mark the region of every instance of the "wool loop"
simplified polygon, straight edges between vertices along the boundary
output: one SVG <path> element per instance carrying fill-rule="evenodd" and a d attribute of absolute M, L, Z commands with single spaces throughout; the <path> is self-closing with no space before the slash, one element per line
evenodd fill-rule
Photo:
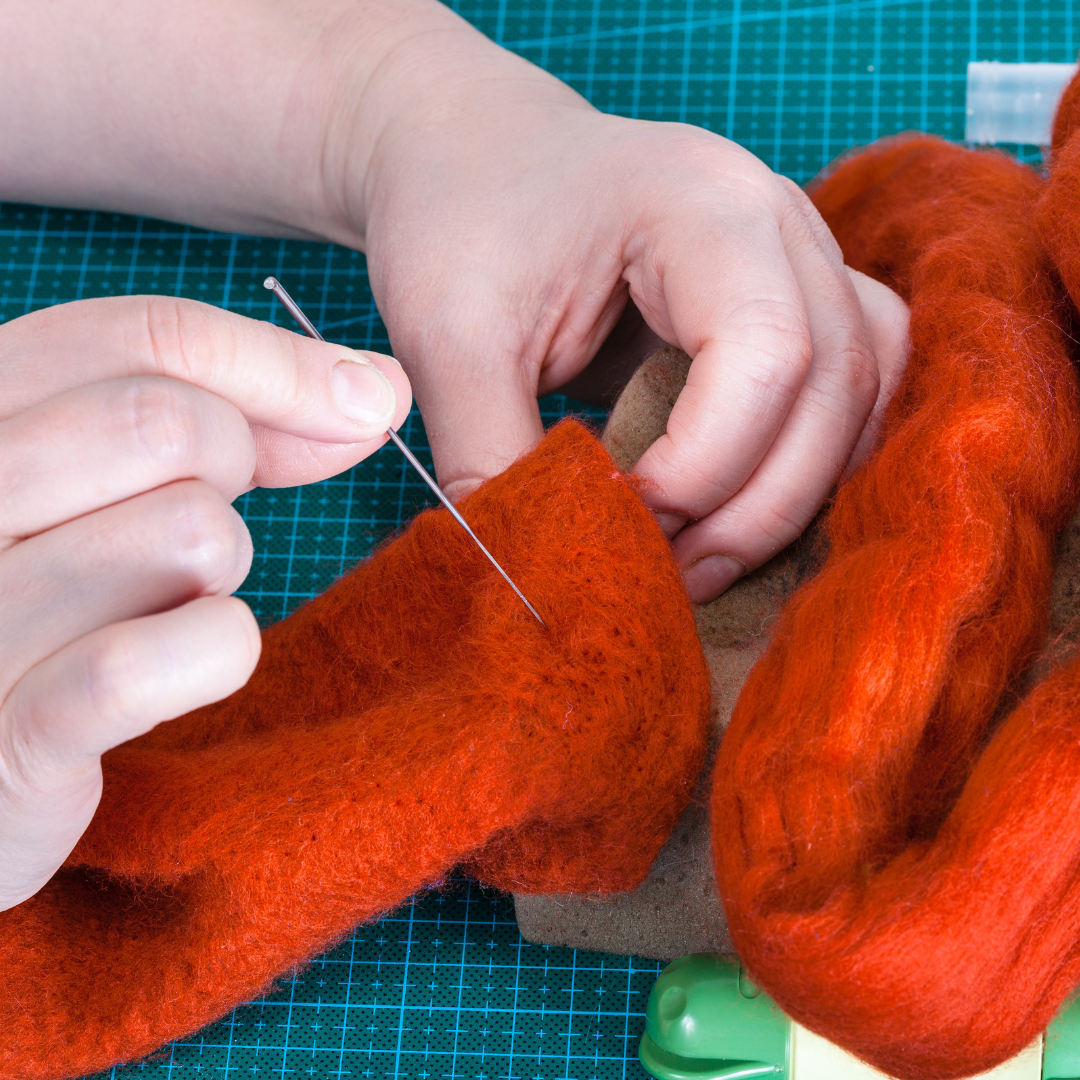
<path fill-rule="evenodd" d="M 988 1070 L 1018 1052 L 1043 1029 L 1080 979 L 1080 662 L 1063 665 L 1002 717 L 1007 696 L 1046 640 L 1055 543 L 1078 498 L 1080 403 L 1069 332 L 1076 316 L 1062 287 L 1080 297 L 1080 84 L 1073 82 L 1058 120 L 1050 181 L 999 152 L 969 151 L 926 136 L 885 140 L 846 160 L 811 192 L 850 264 L 899 290 L 911 304 L 912 356 L 887 416 L 882 448 L 839 492 L 828 522 L 829 556 L 819 574 L 795 594 L 782 614 L 770 647 L 747 681 L 718 755 L 712 799 L 714 858 L 733 941 L 756 981 L 794 1018 L 884 1071 L 905 1080 L 950 1080 Z"/>

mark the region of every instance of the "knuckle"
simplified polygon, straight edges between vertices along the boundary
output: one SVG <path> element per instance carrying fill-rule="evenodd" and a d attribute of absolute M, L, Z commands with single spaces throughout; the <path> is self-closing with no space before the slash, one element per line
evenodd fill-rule
<path fill-rule="evenodd" d="M 747 508 L 739 516 L 739 524 L 743 537 L 742 547 L 753 554 L 753 562 L 759 566 L 795 541 L 804 531 L 816 512 L 816 507 L 792 498 L 790 505 L 781 505 L 770 502 Z"/>
<path fill-rule="evenodd" d="M 876 400 L 880 383 L 878 358 L 875 353 L 873 333 L 845 274 L 841 272 L 821 281 L 819 299 L 826 307 L 825 316 L 816 330 L 813 343 L 814 384 L 826 394 L 834 396 L 857 411 L 867 412 Z"/>
<path fill-rule="evenodd" d="M 184 340 L 181 328 L 183 322 L 182 305 L 178 299 L 163 297 L 148 297 L 142 300 L 146 339 L 157 369 L 162 374 L 182 374 L 189 365 L 185 362 L 183 346 Z M 181 360 L 181 367 L 178 371 L 174 358 Z"/>
<path fill-rule="evenodd" d="M 750 377 L 763 389 L 770 392 L 780 387 L 788 389 L 801 385 L 810 370 L 814 351 L 804 311 L 783 300 L 757 298 L 732 311 L 728 324 L 735 334 L 731 349 L 748 350 L 759 357 L 759 362 L 750 369 Z"/>
<path fill-rule="evenodd" d="M 783 212 L 791 221 L 796 222 L 812 241 L 824 246 L 829 253 L 839 254 L 839 247 L 814 204 L 804 190 L 796 183 L 786 176 L 778 176 L 779 189 L 784 202 Z"/>
<path fill-rule="evenodd" d="M 812 202 L 803 190 L 787 177 L 780 177 L 779 187 L 781 202 L 777 209 L 785 242 L 807 252 L 816 252 L 818 257 L 824 257 L 836 275 L 843 272 L 844 260 L 840 246 Z"/>
<path fill-rule="evenodd" d="M 848 350 L 845 383 L 848 398 L 855 406 L 861 419 L 869 413 L 877 399 L 881 384 L 881 377 L 876 359 L 872 352 L 860 343 L 856 343 Z"/>
<path fill-rule="evenodd" d="M 711 459 L 703 459 L 698 449 L 691 440 L 668 439 L 653 445 L 654 473 L 661 481 L 661 487 L 665 494 L 662 508 L 680 514 L 690 520 L 700 520 L 713 510 L 718 504 L 731 495 L 735 485 L 725 475 L 718 475 Z"/>
<path fill-rule="evenodd" d="M 190 397 L 175 380 L 139 379 L 125 390 L 127 401 L 119 412 L 127 426 L 137 455 L 152 465 L 177 467 L 192 463 L 197 453 L 200 418 L 197 407 Z"/>
<path fill-rule="evenodd" d="M 819 351 L 823 354 L 820 364 L 826 385 L 833 388 L 833 393 L 863 416 L 876 401 L 880 386 L 880 377 L 876 358 L 869 345 L 853 332 L 840 332 L 832 342 L 824 343 Z"/>
<path fill-rule="evenodd" d="M 123 724 L 137 721 L 146 711 L 148 704 L 145 691 L 144 673 L 134 657 L 129 637 L 122 633 L 104 633 L 96 635 L 87 643 L 82 655 L 81 678 L 89 710 L 92 715 Z"/>
<path fill-rule="evenodd" d="M 155 368 L 160 374 L 173 376 L 187 382 L 199 382 L 210 366 L 211 358 L 228 360 L 236 350 L 228 319 L 219 318 L 205 305 L 184 299 L 154 296 L 142 299 L 145 323 L 144 330 Z"/>
<path fill-rule="evenodd" d="M 816 509 L 809 500 L 792 498 L 789 505 L 782 505 L 775 496 L 769 497 L 744 491 L 717 509 L 708 522 L 708 528 L 696 539 L 692 554 L 696 558 L 709 554 L 724 554 L 737 557 L 752 570 L 763 564 L 798 538 L 813 518 Z"/>
<path fill-rule="evenodd" d="M 238 515 L 215 489 L 202 482 L 190 481 L 172 485 L 172 519 L 169 525 L 169 541 L 174 557 L 182 568 L 206 587 L 214 586 L 234 570 L 241 554 L 240 534 L 237 527 Z"/>
<path fill-rule="evenodd" d="M 814 516 L 815 508 L 811 506 L 793 502 L 789 507 L 770 506 L 762 515 L 758 522 L 758 529 L 765 545 L 771 545 L 772 552 L 781 550 L 800 536 Z"/>
<path fill-rule="evenodd" d="M 740 298 L 733 298 L 728 321 L 733 329 L 756 333 L 767 339 L 775 338 L 780 346 L 800 354 L 807 354 L 809 350 L 809 333 L 804 305 L 783 296 L 745 295 Z"/>
<path fill-rule="evenodd" d="M 657 170 L 677 180 L 677 189 L 684 191 L 697 189 L 710 204 L 719 191 L 737 199 L 740 205 L 747 199 L 757 203 L 761 209 L 769 209 L 776 174 L 756 156 L 737 143 L 715 133 L 684 123 L 663 123 L 652 126 L 651 137 L 662 141 L 662 151 L 655 169 L 642 175 L 653 177 Z M 636 156 L 640 161 L 642 149 L 638 148 Z"/>

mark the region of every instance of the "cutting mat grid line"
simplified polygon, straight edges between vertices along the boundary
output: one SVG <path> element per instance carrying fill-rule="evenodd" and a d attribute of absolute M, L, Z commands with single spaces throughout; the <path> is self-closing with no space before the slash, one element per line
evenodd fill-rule
<path fill-rule="evenodd" d="M 141 1063 L 111 1070 L 101 1076 L 190 1075 L 212 1070 L 256 1076 L 417 1077 L 421 1080 L 544 1080 L 548 1079 L 621 1080 L 638 1068 L 634 1059 L 644 1004 L 661 966 L 653 961 L 527 944 L 517 931 L 511 903 L 464 881 L 443 892 L 428 894 L 399 912 L 358 930 L 336 948 L 280 981 L 278 991 L 244 1006 L 189 1039 L 177 1041 Z"/>
<path fill-rule="evenodd" d="M 768 0 L 552 0 L 518 3 L 459 0 L 453 6 L 488 35 L 564 79 L 602 110 L 632 117 L 698 124 L 736 140 L 778 170 L 803 183 L 849 147 L 913 127 L 958 140 L 963 134 L 966 63 L 971 60 L 1072 62 L 1079 44 L 1073 1 L 850 0 L 843 2 Z M 463 881 L 362 928 L 269 993 L 194 1036 L 172 1043 L 150 1059 L 93 1077 L 350 1077 L 430 1080 L 642 1080 L 635 1054 L 646 999 L 659 966 L 639 959 L 529 945 L 520 940 L 510 902 Z M 290 321 L 260 284 L 268 273 L 281 278 L 327 336 L 355 348 L 389 350 L 388 338 L 370 290 L 364 256 L 333 245 L 229 235 L 126 215 L 0 204 L 0 323 L 67 300 L 138 293 L 190 297 L 290 327 Z M 252 491 L 236 502 L 252 533 L 255 555 L 241 593 L 266 626 L 320 592 L 429 503 L 427 490 L 391 446 L 340 476 L 302 488 Z M 422 420 L 414 410 L 402 435 L 426 465 L 432 463 Z M 545 424 L 580 407 L 557 395 L 541 402 Z M 1024 158 L 1038 159 L 1038 148 L 1021 147 Z"/>

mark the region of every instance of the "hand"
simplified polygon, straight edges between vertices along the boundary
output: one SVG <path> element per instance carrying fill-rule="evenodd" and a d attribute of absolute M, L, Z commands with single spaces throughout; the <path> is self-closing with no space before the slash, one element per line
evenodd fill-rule
<path fill-rule="evenodd" d="M 101 791 L 102 752 L 192 709 L 227 696 L 246 682 L 260 653 L 259 631 L 249 608 L 229 594 L 244 580 L 251 560 L 251 539 L 229 502 L 256 483 L 271 486 L 310 482 L 341 471 L 374 451 L 409 412 L 410 386 L 394 360 L 318 342 L 194 302 L 135 297 L 77 302 L 40 311 L 0 327 L 0 910 L 17 904 L 41 887 L 66 858 L 93 815 Z"/>
<path fill-rule="evenodd" d="M 690 378 L 663 436 L 638 463 L 696 600 L 706 600 L 798 536 L 848 465 L 869 449 L 883 408 L 907 359 L 906 309 L 889 290 L 846 272 L 835 243 L 803 193 L 738 146 L 702 129 L 604 116 L 557 79 L 497 47 L 435 0 L 194 0 L 174 6 L 112 0 L 106 30 L 94 6 L 69 0 L 40 5 L 0 1 L 8 32 L 0 49 L 0 90 L 9 106 L 0 115 L 0 197 L 152 213 L 217 228 L 322 237 L 368 250 L 372 284 L 395 349 L 414 379 L 441 481 L 455 498 L 505 466 L 541 436 L 535 396 L 561 387 L 585 368 L 631 296 L 653 332 L 695 358 Z"/>
<path fill-rule="evenodd" d="M 693 600 L 710 600 L 748 569 L 754 569 L 800 535 L 848 467 L 867 453 L 907 357 L 907 310 L 888 288 L 845 268 L 837 245 L 803 192 L 735 144 L 701 129 L 605 116 L 546 74 L 464 31 L 433 37 L 428 54 L 385 74 L 384 96 L 399 102 L 371 158 L 354 217 L 365 230 L 372 284 L 397 355 L 410 373 L 443 484 L 455 497 L 504 467 L 542 435 L 535 397 L 565 385 L 587 365 L 630 297 L 654 332 L 695 359 L 664 436 L 643 456 L 636 471 L 650 482 L 647 497 L 673 540 Z"/>

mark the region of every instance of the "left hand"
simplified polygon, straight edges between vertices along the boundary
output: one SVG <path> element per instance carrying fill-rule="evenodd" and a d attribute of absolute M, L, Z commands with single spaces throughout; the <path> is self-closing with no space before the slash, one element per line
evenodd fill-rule
<path fill-rule="evenodd" d="M 673 540 L 692 599 L 706 601 L 798 537 L 848 468 L 868 452 L 907 356 L 907 307 L 888 288 L 845 267 L 838 246 L 805 194 L 736 144 L 698 128 L 602 115 L 561 82 L 467 30 L 415 46 L 412 63 L 387 76 L 381 93 L 396 103 L 370 159 L 353 217 L 366 234 L 371 280 L 397 356 L 409 373 L 424 417 L 440 479 L 453 498 L 501 470 L 543 435 L 536 398 L 563 386 L 585 368 L 631 298 L 654 332 L 695 359 L 664 436 L 644 455 L 636 470 L 651 483 L 646 496 Z"/>

